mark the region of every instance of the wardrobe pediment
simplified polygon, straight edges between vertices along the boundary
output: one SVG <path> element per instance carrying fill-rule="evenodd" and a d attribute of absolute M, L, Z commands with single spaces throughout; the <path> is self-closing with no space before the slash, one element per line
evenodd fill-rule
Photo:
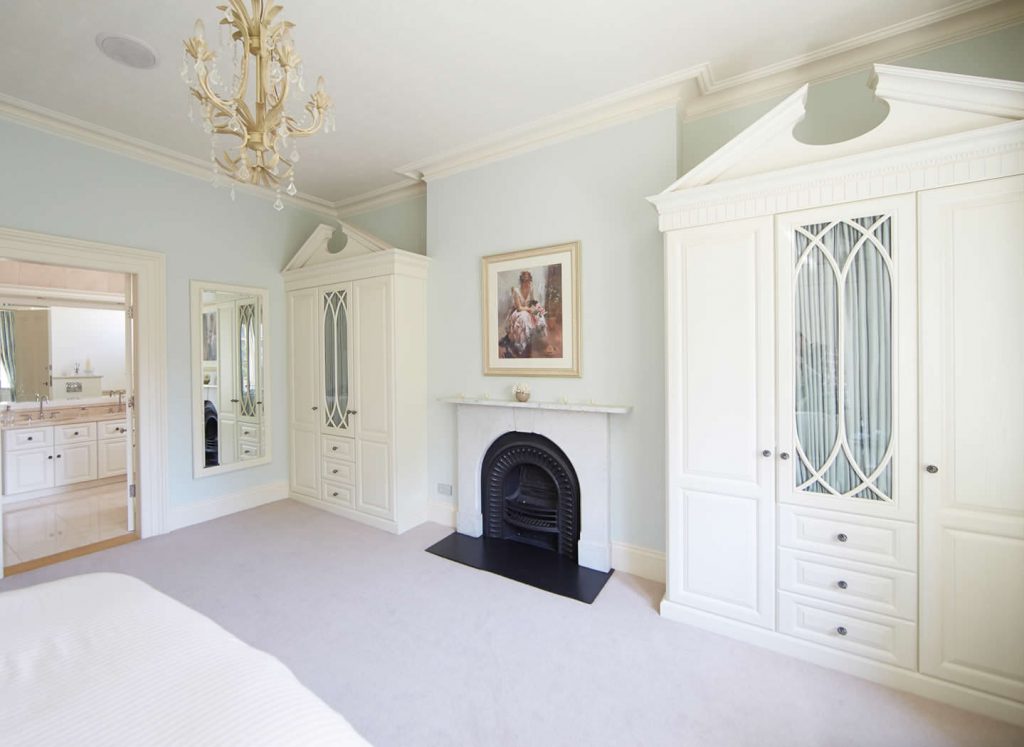
<path fill-rule="evenodd" d="M 370 255 L 398 249 L 382 239 L 342 221 L 338 221 L 345 239 L 340 251 L 333 251 L 330 245 L 335 233 L 336 229 L 328 224 L 319 224 L 285 267 L 285 272 L 353 257 Z M 335 240 L 335 247 L 339 244 Z"/>
<path fill-rule="evenodd" d="M 868 132 L 848 140 L 825 145 L 803 144 L 794 134 L 794 128 L 806 115 L 807 85 L 803 86 L 746 129 L 651 200 L 659 207 L 675 193 L 766 174 L 776 175 L 782 170 L 871 153 L 924 141 L 986 129 L 1024 119 L 1024 83 L 887 65 L 875 64 L 869 85 L 876 96 L 886 102 L 890 109 L 884 120 Z"/>

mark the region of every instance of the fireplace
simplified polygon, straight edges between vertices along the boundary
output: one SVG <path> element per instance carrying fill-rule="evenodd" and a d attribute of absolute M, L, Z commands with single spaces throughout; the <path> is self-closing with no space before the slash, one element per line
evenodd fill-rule
<path fill-rule="evenodd" d="M 497 438 L 484 455 L 481 472 L 481 507 L 483 515 L 483 533 L 485 537 L 518 541 L 555 552 L 575 562 L 580 534 L 580 484 L 572 464 L 563 451 L 550 439 L 535 433 L 509 432 Z"/>

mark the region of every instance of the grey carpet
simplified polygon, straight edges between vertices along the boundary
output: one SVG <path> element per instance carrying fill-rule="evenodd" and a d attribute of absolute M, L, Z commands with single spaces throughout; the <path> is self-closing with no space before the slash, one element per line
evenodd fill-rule
<path fill-rule="evenodd" d="M 422 550 L 451 531 L 431 523 L 396 537 L 287 500 L 165 535 L 2 580 L 0 590 L 100 569 L 132 574 L 207 615 L 244 640 L 279 657 L 310 688 L 347 717 L 375 745 L 716 745 L 939 746 L 943 745 L 1006 746 L 1024 744 L 1024 730 L 660 618 L 656 610 L 662 586 L 617 572 L 592 606 L 550 594 L 428 554 Z"/>

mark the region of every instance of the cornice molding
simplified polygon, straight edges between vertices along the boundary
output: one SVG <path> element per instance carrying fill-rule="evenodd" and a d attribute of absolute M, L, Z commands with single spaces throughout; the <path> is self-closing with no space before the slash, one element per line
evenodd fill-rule
<path fill-rule="evenodd" d="M 576 137 L 663 110 L 677 107 L 680 101 L 696 93 L 696 80 L 706 73 L 706 65 L 701 64 L 609 95 L 446 152 L 400 166 L 395 172 L 409 178 L 426 181 L 441 178 Z"/>
<path fill-rule="evenodd" d="M 1024 22 L 1024 4 L 1016 0 L 966 0 L 938 10 L 835 44 L 744 73 L 716 80 L 709 67 L 699 81 L 701 95 L 686 104 L 683 121 L 690 121 L 788 93 L 803 84 L 823 82 L 865 69 L 874 63 L 894 61 Z"/>
<path fill-rule="evenodd" d="M 422 196 L 426 193 L 426 184 L 422 181 L 402 181 L 373 190 L 333 203 L 333 207 L 337 210 L 337 217 L 343 219 L 393 205 Z"/>
<path fill-rule="evenodd" d="M 205 181 L 209 183 L 211 175 L 209 163 L 203 160 L 136 138 L 0 93 L 0 117 L 25 126 L 72 140 L 89 146 L 101 148 L 114 153 Z M 332 202 L 300 193 L 292 197 L 281 195 L 284 201 L 296 207 L 328 217 L 336 217 Z M 276 194 L 263 188 L 239 183 L 235 185 L 239 191 L 265 199 L 274 199 Z"/>

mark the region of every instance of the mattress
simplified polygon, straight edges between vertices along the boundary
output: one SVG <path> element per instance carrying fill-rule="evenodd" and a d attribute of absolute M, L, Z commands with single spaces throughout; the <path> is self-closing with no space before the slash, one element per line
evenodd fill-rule
<path fill-rule="evenodd" d="M 304 687 L 278 659 L 247 645 L 209 619 L 130 576 L 96 572 L 0 594 L 0 744 L 9 747 L 16 745 L 367 745 L 346 720 Z"/>

